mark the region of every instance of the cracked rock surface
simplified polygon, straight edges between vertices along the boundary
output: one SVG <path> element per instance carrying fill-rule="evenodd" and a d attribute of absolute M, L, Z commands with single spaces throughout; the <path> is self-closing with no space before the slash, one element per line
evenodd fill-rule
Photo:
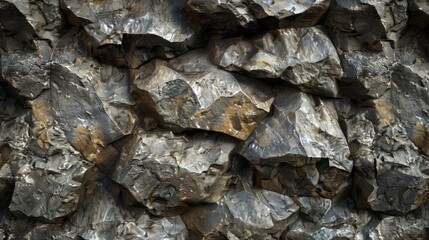
<path fill-rule="evenodd" d="M 422 240 L 429 239 L 429 2 L 421 0 L 162 0 L 0 0 L 0 240 L 76 239 L 207 240 L 327 240 Z"/>

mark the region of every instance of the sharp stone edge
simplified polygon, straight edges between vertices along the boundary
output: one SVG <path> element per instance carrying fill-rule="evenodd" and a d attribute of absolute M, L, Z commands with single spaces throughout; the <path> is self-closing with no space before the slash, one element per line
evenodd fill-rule
<path fill-rule="evenodd" d="M 429 2 L 424 0 L 166 0 L 0 0 L 0 240 L 25 239 L 152 239 L 243 239 L 324 240 L 328 239 L 377 240 L 387 239 L 402 240 L 429 239 Z"/>

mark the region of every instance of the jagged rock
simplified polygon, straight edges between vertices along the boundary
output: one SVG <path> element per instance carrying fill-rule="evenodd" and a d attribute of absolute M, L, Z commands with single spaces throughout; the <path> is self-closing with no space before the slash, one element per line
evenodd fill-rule
<path fill-rule="evenodd" d="M 61 0 L 61 6 L 69 15 L 69 21 L 76 25 L 83 26 L 88 34 L 93 39 L 96 50 L 95 53 L 102 56 L 108 56 L 112 53 L 111 48 L 101 49 L 110 45 L 118 45 L 118 52 L 121 53 L 121 45 L 124 39 L 130 37 L 129 45 L 131 44 L 128 57 L 125 61 L 131 61 L 131 65 L 135 67 L 148 60 L 152 57 L 151 54 L 157 55 L 157 51 L 168 52 L 174 55 L 187 51 L 189 46 L 196 44 L 197 34 L 189 25 L 185 16 L 180 9 L 186 0 L 171 0 L 160 3 L 156 1 L 133 1 L 113 0 L 105 1 L 87 0 L 83 1 Z M 144 54 L 140 55 L 131 52 L 137 50 L 143 50 Z"/>
<path fill-rule="evenodd" d="M 133 83 L 133 91 L 140 100 L 140 105 L 146 112 L 174 130 L 180 130 L 192 128 L 221 132 L 245 140 L 258 124 L 268 113 L 273 100 L 270 88 L 255 80 L 221 70 L 211 63 L 204 50 L 195 50 L 169 61 L 156 59 L 134 71 L 132 75 Z"/>
<path fill-rule="evenodd" d="M 380 97 L 386 90 L 390 88 L 391 82 L 391 78 L 394 67 L 394 61 L 384 54 L 372 52 L 347 52 L 341 55 L 341 61 L 344 72 L 343 78 L 338 82 L 343 95 L 349 98 L 362 101 L 363 100 Z"/>
<path fill-rule="evenodd" d="M 402 240 L 427 239 L 429 236 L 429 229 L 428 218 L 424 219 L 418 219 L 406 217 L 400 217 L 388 216 L 383 218 L 379 224 L 369 233 L 369 240 L 379 240 L 383 239 Z"/>
<path fill-rule="evenodd" d="M 229 71 L 240 71 L 252 77 L 261 78 L 280 78 L 286 82 L 296 86 L 303 91 L 321 95 L 337 97 L 339 94 L 336 79 L 341 77 L 343 73 L 341 68 L 340 61 L 334 46 L 329 39 L 320 28 L 314 27 L 309 28 L 297 28 L 277 30 L 253 37 L 250 39 L 239 37 L 215 41 L 211 49 L 213 56 L 213 61 L 221 67 Z"/>
<path fill-rule="evenodd" d="M 111 179 L 127 188 L 137 201 L 145 205 L 155 214 L 162 215 L 180 212 L 186 210 L 187 203 L 208 202 L 215 202 L 221 198 L 226 190 L 230 177 L 226 173 L 230 164 L 230 155 L 235 146 L 235 140 L 217 134 L 205 135 L 194 135 L 190 134 L 178 135 L 165 131 L 144 132 L 141 128 L 133 137 L 125 148 L 117 165 L 111 174 Z"/>
<path fill-rule="evenodd" d="M 63 37 L 55 50 L 51 69 L 50 82 L 51 88 L 40 99 L 39 107 L 58 122 L 60 128 L 64 130 L 66 136 L 71 145 L 85 156 L 88 160 L 98 163 L 114 156 L 116 150 L 108 144 L 130 133 L 135 125 L 136 118 L 130 107 L 135 104 L 129 95 L 129 76 L 127 71 L 110 66 L 100 64 L 84 55 L 85 50 L 82 46 L 80 35 L 72 32 Z"/>
<path fill-rule="evenodd" d="M 224 34 L 238 33 L 243 30 L 252 31 L 259 29 L 290 27 L 304 27 L 313 26 L 318 23 L 329 7 L 330 0 L 302 1 L 279 0 L 281 1 L 246 0 L 220 1 L 187 0 L 186 9 L 193 23 L 199 28 L 204 30 L 208 28 Z"/>
<path fill-rule="evenodd" d="M 0 59 L 0 70 L 2 79 L 12 86 L 21 95 L 27 98 L 33 99 L 39 95 L 43 90 L 49 88 L 49 71 L 50 67 L 49 63 L 51 56 L 51 47 L 44 41 L 35 41 L 35 45 L 39 50 L 34 52 L 17 51 L 1 54 Z"/>
<path fill-rule="evenodd" d="M 3 165 L 0 172 L 3 172 L 5 166 L 10 167 L 10 173 L 15 179 L 13 194 L 9 208 L 11 211 L 23 213 L 27 216 L 44 218 L 50 220 L 68 215 L 76 210 L 79 199 L 81 181 L 84 174 L 92 165 L 84 160 L 81 155 L 68 144 L 62 131 L 53 125 L 49 125 L 49 121 L 43 121 L 44 113 L 33 110 L 32 115 L 34 127 L 31 130 L 29 124 L 24 120 L 29 117 L 26 113 L 20 117 L 1 124 L 0 133 L 0 146 L 8 148 L 8 153 L 4 154 L 7 160 L 8 165 Z M 35 105 L 37 100 L 33 100 L 32 104 Z"/>
<path fill-rule="evenodd" d="M 253 189 L 248 191 L 242 190 L 230 190 L 220 201 L 215 204 L 211 204 L 194 207 L 183 215 L 183 219 L 188 227 L 200 238 L 209 239 L 216 239 L 221 236 L 229 236 L 229 239 L 274 239 L 279 237 L 280 235 L 289 224 L 296 220 L 299 207 L 288 196 L 269 191 L 257 189 Z"/>
<path fill-rule="evenodd" d="M 13 3 L 5 1 L 1 1 L 0 4 L 0 45 L 0 49 L 7 52 L 17 50 L 36 50 L 33 40 L 37 39 L 37 35 L 35 31 L 24 16 Z"/>
<path fill-rule="evenodd" d="M 303 93 L 294 89 L 283 88 L 276 98 L 272 115 L 263 120 L 240 148 L 239 153 L 255 165 L 258 172 L 258 184 L 263 188 L 293 195 L 297 195 L 331 198 L 335 196 L 339 190 L 346 186 L 345 182 L 353 167 L 353 163 L 348 159 L 349 153 L 347 142 L 338 122 L 338 118 L 332 101 Z"/>
<path fill-rule="evenodd" d="M 101 178 L 96 182 L 89 182 L 89 187 L 86 191 L 84 203 L 66 223 L 62 224 L 49 224 L 39 225 L 26 235 L 23 239 L 45 239 L 49 238 L 64 239 L 116 239 L 168 239 L 183 240 L 188 239 L 188 232 L 184 224 L 179 216 L 158 219 L 149 215 L 145 209 L 126 206 L 118 202 L 120 191 L 117 185 L 105 178 Z M 97 173 L 92 174 L 98 177 Z"/>
<path fill-rule="evenodd" d="M 404 214 L 422 205 L 427 199 L 427 193 L 429 190 L 429 180 L 427 163 L 428 159 L 419 154 L 415 145 L 411 143 L 407 137 L 406 130 L 400 123 L 395 122 L 393 118 L 390 116 L 392 109 L 382 98 L 374 102 L 377 104 L 373 110 L 366 113 L 361 113 L 346 121 L 348 138 L 355 166 L 354 183 L 353 195 L 359 208 L 365 208 L 376 211 L 382 211 L 395 214 Z"/>
<path fill-rule="evenodd" d="M 299 240 L 303 239 L 314 240 L 355 239 L 368 239 L 368 234 L 379 222 L 377 216 L 366 211 L 358 211 L 352 203 L 352 200 L 346 198 L 335 204 L 330 205 L 326 212 L 316 221 L 310 221 L 300 218 L 288 227 L 288 229 L 283 234 L 282 239 L 295 240 Z M 317 208 L 317 204 L 311 207 Z"/>
<path fill-rule="evenodd" d="M 36 222 L 35 220 L 27 217 L 19 216 L 15 215 L 7 209 L 2 209 L 0 212 L 0 240 L 18 239 L 22 239 L 27 233 L 33 229 Z M 3 233 L 3 238 L 1 237 Z"/>
<path fill-rule="evenodd" d="M 382 51 L 382 41 L 388 40 L 397 41 L 402 31 L 405 27 L 408 19 L 407 10 L 408 1 L 397 1 L 391 0 L 381 1 L 359 0 L 355 1 L 347 0 L 333 0 L 333 2 L 325 23 L 329 30 L 332 40 L 337 48 L 347 52 L 363 50 L 376 51 Z"/>

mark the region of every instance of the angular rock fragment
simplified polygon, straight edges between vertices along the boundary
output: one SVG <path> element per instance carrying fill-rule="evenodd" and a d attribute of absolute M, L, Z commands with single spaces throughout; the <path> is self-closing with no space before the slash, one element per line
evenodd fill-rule
<path fill-rule="evenodd" d="M 133 86 L 133 91 L 139 99 L 140 105 L 147 113 L 174 130 L 193 129 L 200 129 L 221 132 L 243 140 L 247 138 L 257 125 L 268 113 L 273 100 L 270 88 L 257 81 L 219 69 L 211 63 L 204 50 L 195 50 L 169 61 L 156 59 L 132 72 Z"/>
<path fill-rule="evenodd" d="M 360 0 L 356 1 L 346 0 L 334 0 L 325 23 L 331 35 L 331 38 L 337 48 L 347 52 L 363 50 L 364 51 L 382 51 L 382 41 L 386 40 L 397 41 L 402 31 L 405 27 L 408 19 L 407 10 L 407 1 L 395 1 L 391 0 L 385 1 L 378 1 Z"/>
<path fill-rule="evenodd" d="M 26 235 L 24 239 L 44 239 L 48 238 L 67 239 L 133 239 L 172 239 L 183 240 L 188 239 L 188 233 L 183 222 L 179 216 L 158 219 L 149 215 L 145 209 L 126 206 L 118 202 L 120 191 L 117 185 L 105 178 L 101 178 L 96 182 L 89 181 L 89 187 L 85 194 L 85 200 L 82 206 L 69 219 L 65 224 L 49 224 L 39 225 Z M 97 176 L 97 173 L 92 174 Z"/>
<path fill-rule="evenodd" d="M 185 0 L 170 0 L 160 3 L 156 1 L 121 1 L 113 0 L 105 1 L 87 0 L 83 1 L 65 0 L 61 0 L 61 6 L 69 16 L 69 21 L 78 26 L 83 26 L 90 37 L 94 42 L 95 54 L 101 56 L 107 56 L 111 58 L 112 49 L 115 49 L 116 54 L 124 54 L 123 49 L 120 45 L 123 43 L 124 38 L 131 38 L 128 44 L 131 44 L 128 56 L 121 56 L 128 59 L 120 60 L 120 64 L 127 64 L 122 61 L 131 61 L 131 65 L 135 67 L 150 59 L 150 55 L 157 55 L 157 49 L 161 49 L 161 52 L 182 53 L 188 50 L 188 46 L 192 46 L 196 40 L 197 34 L 189 25 L 184 15 L 180 10 Z M 140 56 L 132 52 L 142 50 L 145 56 Z M 112 48 L 115 44 L 118 48 Z"/>
<path fill-rule="evenodd" d="M 61 44 L 56 48 L 51 69 L 51 89 L 41 99 L 40 106 L 58 121 L 59 125 L 64 131 L 68 140 L 72 146 L 83 154 L 88 160 L 99 163 L 115 154 L 116 150 L 108 145 L 114 141 L 130 133 L 134 126 L 136 119 L 130 107 L 135 104 L 129 95 L 129 76 L 127 71 L 110 66 L 100 64 L 84 55 L 85 51 L 81 46 L 80 34 L 69 33 L 61 40 Z"/>
<path fill-rule="evenodd" d="M 377 216 L 367 211 L 357 210 L 350 199 L 346 198 L 335 204 L 333 204 L 326 209 L 326 212 L 321 215 L 316 221 L 300 218 L 288 227 L 288 229 L 283 234 L 282 239 L 299 240 L 303 239 L 320 240 L 349 239 L 368 239 L 369 233 L 379 222 Z M 311 206 L 317 208 L 317 204 Z"/>
<path fill-rule="evenodd" d="M 338 82 L 342 93 L 346 97 L 360 101 L 368 99 L 381 97 L 386 90 L 390 88 L 392 74 L 394 67 L 394 61 L 383 54 L 371 52 L 347 52 L 341 55 L 341 60 L 344 72 L 343 78 Z"/>
<path fill-rule="evenodd" d="M 30 131 L 30 125 L 24 121 L 30 116 L 24 115 L 16 119 L 1 123 L 0 134 L 0 146 L 3 148 L 7 147 L 9 152 L 7 153 L 2 152 L 2 157 L 6 156 L 10 173 L 10 177 L 14 176 L 14 188 L 9 210 L 22 213 L 28 216 L 51 220 L 68 215 L 76 210 L 78 204 L 83 175 L 93 165 L 85 161 L 81 155 L 68 144 L 62 131 L 53 125 L 51 119 L 43 119 L 45 113 L 34 110 L 32 113 L 33 127 Z M 3 165 L 0 172 L 5 170 Z M 31 104 L 36 104 L 36 99 Z"/>
<path fill-rule="evenodd" d="M 17 93 L 27 98 L 32 99 L 36 97 L 45 89 L 49 88 L 50 68 L 49 62 L 51 58 L 51 48 L 46 41 L 34 41 L 37 51 L 32 52 L 20 51 L 7 52 L 0 55 L 0 73 L 3 80 L 16 89 Z"/>
<path fill-rule="evenodd" d="M 337 193 L 347 185 L 346 180 L 351 172 L 353 164 L 349 159 L 349 150 L 346 139 L 340 127 L 334 105 L 331 101 L 303 93 L 293 89 L 285 89 L 280 91 L 276 98 L 272 115 L 263 120 L 240 148 L 239 153 L 255 165 L 257 172 L 257 181 L 260 187 L 274 191 L 295 195 L 330 198 L 334 197 Z"/>
<path fill-rule="evenodd" d="M 234 140 L 217 134 L 209 135 L 193 135 L 189 134 L 181 135 L 174 135 L 170 132 L 162 131 L 146 132 L 140 129 L 133 137 L 125 148 L 117 165 L 110 175 L 111 179 L 127 188 L 137 201 L 148 207 L 153 214 L 162 215 L 180 212 L 184 211 L 188 203 L 207 202 L 214 202 L 220 199 L 226 190 L 230 177 L 226 173 L 230 164 L 229 156 L 236 145 Z"/>
<path fill-rule="evenodd" d="M 230 190 L 220 201 L 215 204 L 204 205 L 195 207 L 183 215 L 183 219 L 187 225 L 194 233 L 198 238 L 213 239 L 222 236 L 227 236 L 231 239 L 277 239 L 287 226 L 291 223 L 296 220 L 299 207 L 288 196 L 269 191 L 256 189 L 250 191 Z"/>
<path fill-rule="evenodd" d="M 426 239 L 429 237 L 429 229 L 428 218 L 424 219 L 416 218 L 388 216 L 383 218 L 376 228 L 372 229 L 370 233 L 368 239 L 373 240 L 389 239 L 396 240 L 403 240 Z"/>
<path fill-rule="evenodd" d="M 391 116 L 392 107 L 382 100 L 384 99 L 378 99 L 375 108 L 366 113 L 361 113 L 346 121 L 348 139 L 352 153 L 355 167 L 353 195 L 359 208 L 363 208 L 395 214 L 404 214 L 421 206 L 427 199 L 427 193 L 429 190 L 429 179 L 427 163 L 427 157 L 420 155 L 415 145 L 408 139 L 406 129 Z"/>
<path fill-rule="evenodd" d="M 187 0 L 186 9 L 192 21 L 198 28 L 205 29 L 211 29 L 217 32 L 225 34 L 238 33 L 243 30 L 254 31 L 260 28 L 269 29 L 285 27 L 305 27 L 317 25 L 329 6 L 330 0 L 302 1 L 293 1 L 287 0 L 273 1 L 253 0 L 245 1 L 241 0 L 225 1 L 217 1 Z"/>
<path fill-rule="evenodd" d="M 239 37 L 215 41 L 212 47 L 213 60 L 219 66 L 230 71 L 240 71 L 252 77 L 261 78 L 280 78 L 286 82 L 296 86 L 303 91 L 325 96 L 338 97 L 339 91 L 337 86 L 336 79 L 341 77 L 343 73 L 337 53 L 331 41 L 320 28 L 314 27 L 309 28 L 297 28 L 276 30 L 248 39 Z"/>

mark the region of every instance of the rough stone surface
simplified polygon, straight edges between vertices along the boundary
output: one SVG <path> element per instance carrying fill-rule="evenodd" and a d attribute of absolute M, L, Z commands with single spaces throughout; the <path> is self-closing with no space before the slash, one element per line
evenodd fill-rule
<path fill-rule="evenodd" d="M 125 148 L 121 157 L 111 176 L 113 180 L 127 188 L 137 201 L 148 207 L 154 214 L 161 214 L 171 212 L 183 212 L 189 203 L 206 202 L 214 202 L 220 199 L 226 190 L 231 177 L 226 174 L 230 164 L 230 155 L 236 144 L 234 140 L 217 134 L 211 135 L 194 135 L 190 134 L 180 135 L 175 135 L 171 132 L 165 131 L 146 132 L 140 129 Z"/>
<path fill-rule="evenodd" d="M 292 89 L 283 88 L 278 94 L 275 101 L 272 115 L 263 120 L 240 148 L 239 153 L 254 164 L 260 175 L 258 181 L 261 187 L 282 192 L 293 195 L 320 196 L 332 198 L 343 185 L 354 164 L 349 159 L 349 150 L 346 139 L 340 127 L 334 105 L 329 100 L 314 96 Z"/>
<path fill-rule="evenodd" d="M 287 0 L 272 1 L 256 0 L 248 0 L 218 1 L 188 0 L 186 6 L 191 19 L 197 28 L 206 29 L 212 29 L 223 34 L 237 33 L 244 30 L 250 32 L 265 28 L 302 27 L 314 26 L 319 22 L 329 6 L 330 0 L 303 1 Z"/>
<path fill-rule="evenodd" d="M 94 240 L 98 239 L 251 240 L 368 240 L 429 240 L 429 3 L 425 0 L 237 0 L 0 0 L 0 240 L 37 239 Z"/>
<path fill-rule="evenodd" d="M 133 90 L 140 100 L 142 108 L 147 109 L 148 113 L 164 124 L 175 129 L 200 129 L 221 132 L 243 140 L 247 138 L 261 120 L 268 114 L 273 99 L 270 88 L 257 81 L 219 69 L 211 63 L 206 53 L 202 50 L 196 50 L 169 61 L 159 60 L 154 60 L 134 71 L 133 78 Z"/>
<path fill-rule="evenodd" d="M 240 71 L 252 77 L 261 78 L 279 78 L 290 84 L 295 85 L 303 91 L 329 96 L 335 97 L 339 95 L 336 79 L 341 77 L 343 72 L 341 68 L 339 57 L 332 43 L 322 30 L 316 27 L 309 28 L 296 28 L 276 30 L 260 35 L 254 37 L 250 39 L 238 37 L 216 41 L 211 49 L 214 62 L 221 67 L 230 71 Z"/>

